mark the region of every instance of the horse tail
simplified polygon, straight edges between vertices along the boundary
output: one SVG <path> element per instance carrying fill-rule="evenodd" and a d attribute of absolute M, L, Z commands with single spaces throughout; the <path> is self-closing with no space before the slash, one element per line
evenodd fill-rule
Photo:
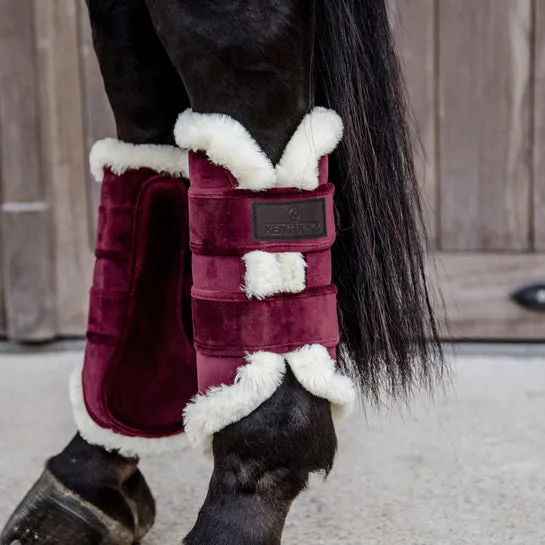
<path fill-rule="evenodd" d="M 425 272 L 425 246 L 421 207 L 408 125 L 404 83 L 396 53 L 385 0 L 317 0 L 317 34 L 314 66 L 316 77 L 316 102 L 337 111 L 345 122 L 344 140 L 331 158 L 330 180 L 335 184 L 338 237 L 333 250 L 333 276 L 338 288 L 338 303 L 341 332 L 340 365 L 356 382 L 365 395 L 376 401 L 385 393 L 404 399 L 415 385 L 432 386 L 440 381 L 446 369 Z"/>

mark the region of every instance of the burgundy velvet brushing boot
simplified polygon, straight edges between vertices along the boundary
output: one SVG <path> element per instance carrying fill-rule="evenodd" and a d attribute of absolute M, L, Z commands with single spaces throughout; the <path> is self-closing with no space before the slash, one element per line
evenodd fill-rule
<path fill-rule="evenodd" d="M 91 166 L 97 180 L 102 182 L 94 276 L 90 297 L 88 339 L 83 367 L 76 370 L 71 381 L 71 399 L 79 433 L 61 453 L 48 461 L 44 472 L 12 515 L 0 537 L 1 545 L 131 545 L 144 537 L 155 521 L 155 502 L 146 482 L 137 467 L 139 455 L 174 450 L 182 444 L 182 412 L 187 402 L 197 391 L 196 364 L 193 346 L 190 303 L 191 269 L 190 265 L 187 199 L 187 154 L 176 147 L 144 145 L 136 146 L 113 140 L 97 142 L 91 154 Z"/>
<path fill-rule="evenodd" d="M 193 321 L 199 391 L 184 411 L 185 430 L 191 442 L 215 458 L 207 495 L 194 526 L 183 542 L 188 545 L 221 544 L 280 545 L 283 528 L 292 502 L 307 484 L 310 473 L 330 471 L 337 444 L 332 417 L 349 412 L 355 401 L 355 386 L 335 363 L 339 338 L 335 286 L 332 282 L 331 250 L 336 234 L 333 203 L 334 187 L 328 180 L 328 156 L 342 137 L 342 122 L 335 112 L 318 107 L 305 116 L 287 144 L 280 160 L 275 166 L 246 129 L 238 121 L 226 115 L 185 111 L 178 119 L 174 135 L 180 147 L 190 150 L 189 220 L 193 278 Z"/>
<path fill-rule="evenodd" d="M 279 164 L 274 165 L 243 126 L 228 115 L 202 114 L 188 110 L 179 117 L 175 130 L 176 142 L 189 152 L 190 179 L 189 202 L 190 243 L 194 284 L 192 288 L 194 339 L 196 351 L 199 393 L 185 409 L 184 416 L 187 435 L 193 444 L 210 452 L 214 434 L 249 415 L 274 394 L 289 369 L 307 392 L 330 401 L 336 412 L 348 410 L 354 402 L 355 390 L 350 379 L 339 372 L 335 363 L 339 333 L 336 302 L 336 288 L 332 283 L 331 249 L 336 235 L 333 204 L 334 188 L 328 181 L 328 155 L 337 145 L 342 135 L 342 122 L 335 112 L 317 107 L 304 118 L 288 143 Z"/>
<path fill-rule="evenodd" d="M 169 451 L 179 446 L 183 431 L 182 410 L 197 390 L 195 354 L 193 347 L 190 302 L 191 272 L 186 185 L 182 177 L 187 171 L 187 156 L 183 151 L 169 146 L 133 145 L 110 139 L 96 143 L 91 153 L 91 168 L 102 184 L 94 278 L 91 291 L 87 343 L 83 372 L 75 371 L 71 386 L 71 397 L 78 430 L 87 441 L 128 456 Z"/>

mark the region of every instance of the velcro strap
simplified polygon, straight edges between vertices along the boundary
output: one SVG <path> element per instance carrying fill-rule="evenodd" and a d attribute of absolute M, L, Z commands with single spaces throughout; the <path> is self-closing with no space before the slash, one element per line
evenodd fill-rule
<path fill-rule="evenodd" d="M 297 295 L 285 295 L 275 296 L 262 301 L 249 300 L 242 294 L 223 294 L 193 288 L 193 315 L 195 335 L 195 346 L 204 354 L 216 356 L 243 356 L 248 353 L 260 350 L 282 353 L 289 352 L 308 344 L 321 344 L 329 348 L 336 346 L 339 341 L 336 301 L 336 286 L 328 286 L 308 289 Z"/>
<path fill-rule="evenodd" d="M 132 242 L 133 218 L 134 214 L 132 210 L 128 208 L 106 208 L 100 205 L 98 214 L 97 237 L 97 250 L 114 251 L 122 252 L 126 253 L 131 251 Z"/>
<path fill-rule="evenodd" d="M 251 251 L 260 250 L 271 252 L 312 252 L 330 248 L 335 240 L 335 225 L 333 209 L 334 186 L 328 183 L 311 192 L 303 192 L 292 189 L 273 189 L 259 193 L 234 189 L 200 192 L 194 189 L 189 189 L 189 212 L 191 231 L 191 251 L 197 254 L 208 255 L 242 255 Z"/>
<path fill-rule="evenodd" d="M 110 293 L 97 290 L 92 288 L 90 292 L 90 307 L 93 311 L 89 313 L 88 328 L 88 333 L 110 336 L 116 336 L 120 334 L 123 322 L 123 318 L 127 304 L 127 294 L 121 293 Z"/>

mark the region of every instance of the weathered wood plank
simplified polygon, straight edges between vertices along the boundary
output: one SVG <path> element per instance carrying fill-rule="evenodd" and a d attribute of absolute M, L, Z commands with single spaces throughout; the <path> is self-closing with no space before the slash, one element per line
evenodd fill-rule
<path fill-rule="evenodd" d="M 7 324 L 3 324 L 11 340 L 43 340 L 51 338 L 55 332 L 55 315 L 52 301 L 54 297 L 51 279 L 51 265 L 48 210 L 44 198 L 44 190 L 41 173 L 38 113 L 37 108 L 37 88 L 34 57 L 34 40 L 32 20 L 32 3 L 25 1 L 0 0 L 0 175 L 2 202 L 0 209 L 2 289 L 5 303 Z"/>
<path fill-rule="evenodd" d="M 0 274 L 0 338 L 4 338 L 7 336 L 6 317 L 5 302 L 3 280 L 3 274 Z M 0 271 L 3 271 L 3 256 L 0 251 Z M 0 241 L 2 238 L 2 234 L 0 230 Z"/>
<path fill-rule="evenodd" d="M 81 81 L 83 93 L 83 121 L 86 151 L 87 152 L 97 140 L 116 135 L 115 124 L 112 111 L 107 98 L 102 78 L 92 43 L 92 36 L 86 4 L 85 0 L 77 0 L 79 16 L 80 64 Z M 87 181 L 87 196 L 88 194 L 91 246 L 95 244 L 97 212 L 100 194 L 100 185 L 95 182 L 88 170 Z"/>
<path fill-rule="evenodd" d="M 531 68 L 531 0 L 441 0 L 439 14 L 440 165 L 441 245 L 442 250 L 525 250 L 530 248 L 530 200 L 531 173 L 530 156 L 531 134 L 530 126 Z"/>
<path fill-rule="evenodd" d="M 27 2 L 14 2 L 10 0 L 0 0 L 0 90 L 2 99 L 0 103 L 0 131 L 2 146 L 1 156 L 2 181 L 2 202 L 30 202 L 43 200 L 42 186 L 40 181 L 39 140 L 37 117 L 36 79 L 34 69 L 34 37 L 32 31 L 32 6 Z"/>
<path fill-rule="evenodd" d="M 534 37 L 535 37 L 535 91 L 534 128 L 533 170 L 534 188 L 533 196 L 534 214 L 534 242 L 535 248 L 541 251 L 545 250 L 545 0 L 536 0 Z"/>
<path fill-rule="evenodd" d="M 444 299 L 449 326 L 445 331 L 455 339 L 465 339 L 482 340 L 490 339 L 503 340 L 543 340 L 545 336 L 545 313 L 528 310 L 511 300 L 510 296 L 521 287 L 534 283 L 545 283 L 545 254 L 478 254 L 470 252 L 450 253 L 442 253 L 435 254 L 436 264 L 435 270 L 430 258 L 430 275 Z"/>
<path fill-rule="evenodd" d="M 409 103 L 413 118 L 415 155 L 417 173 L 422 189 L 426 226 L 431 246 L 436 246 L 438 217 L 436 155 L 436 95 L 435 91 L 436 57 L 436 14 L 437 0 L 390 0 L 391 19 L 396 37 L 409 95 Z"/>
<path fill-rule="evenodd" d="M 44 171 L 52 205 L 55 238 L 54 252 L 58 333 L 62 335 L 80 335 L 84 332 L 87 318 L 88 291 L 92 274 L 92 258 L 90 249 L 87 216 L 86 180 L 87 175 L 82 120 L 82 94 L 79 75 L 78 32 L 78 16 L 75 2 L 71 0 L 34 0 L 35 28 L 37 39 L 37 58 L 40 87 L 40 115 Z"/>
<path fill-rule="evenodd" d="M 55 337 L 55 322 L 54 317 L 55 303 L 49 242 L 48 219 L 48 207 L 44 204 L 36 203 L 32 205 L 23 205 L 26 210 L 21 210 L 21 205 L 2 205 L 1 216 L 1 227 L 3 238 L 2 265 L 4 281 L 8 339 L 19 341 L 41 341 Z"/>

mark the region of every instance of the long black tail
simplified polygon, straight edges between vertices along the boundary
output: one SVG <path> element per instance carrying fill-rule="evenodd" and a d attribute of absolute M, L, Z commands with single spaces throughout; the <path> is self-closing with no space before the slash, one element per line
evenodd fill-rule
<path fill-rule="evenodd" d="M 332 158 L 331 178 L 336 186 L 336 204 L 338 216 L 338 238 L 334 250 L 334 278 L 339 290 L 339 311 L 342 347 L 341 364 L 357 381 L 364 393 L 377 401 L 383 392 L 400 397 L 407 396 L 415 383 L 430 386 L 442 378 L 445 368 L 425 275 L 422 215 L 407 121 L 404 84 L 394 46 L 385 0 L 317 0 L 317 40 L 315 66 L 317 81 L 317 103 L 332 108 L 340 114 L 345 124 L 345 135 L 342 143 Z"/>

